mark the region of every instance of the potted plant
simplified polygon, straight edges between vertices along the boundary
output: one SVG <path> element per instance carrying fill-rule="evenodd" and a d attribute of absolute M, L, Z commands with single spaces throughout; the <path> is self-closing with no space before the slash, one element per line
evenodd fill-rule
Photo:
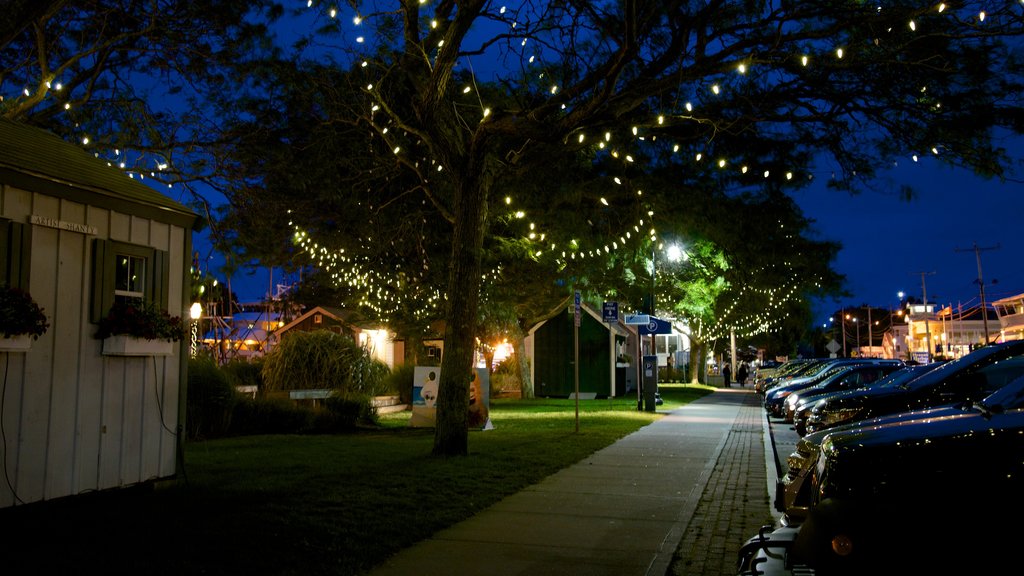
<path fill-rule="evenodd" d="M 103 354 L 123 356 L 152 355 L 171 355 L 173 342 L 184 338 L 184 325 L 180 316 L 174 316 L 150 303 L 137 299 L 116 301 L 106 315 L 100 319 L 99 326 L 95 337 L 104 340 Z"/>
<path fill-rule="evenodd" d="M 21 351 L 28 350 L 32 341 L 45 333 L 49 326 L 42 308 L 34 301 L 29 293 L 20 289 L 2 285 L 0 289 L 0 351 Z"/>

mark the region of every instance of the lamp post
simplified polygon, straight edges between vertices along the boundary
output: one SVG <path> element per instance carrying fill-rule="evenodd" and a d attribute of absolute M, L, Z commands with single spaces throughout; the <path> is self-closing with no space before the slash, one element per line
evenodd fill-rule
<path fill-rule="evenodd" d="M 197 352 L 198 328 L 202 313 L 202 304 L 198 302 L 194 302 L 190 307 L 191 327 L 190 325 L 191 337 L 190 355 L 194 358 Z"/>
<path fill-rule="evenodd" d="M 847 347 L 845 326 L 845 322 L 849 319 L 849 315 L 843 310 L 841 316 L 842 329 L 843 341 L 843 357 L 846 358 L 847 356 Z"/>
<path fill-rule="evenodd" d="M 852 321 L 855 324 L 856 328 L 857 353 L 858 357 L 861 356 L 861 345 L 859 335 L 859 327 L 858 318 L 854 317 Z"/>

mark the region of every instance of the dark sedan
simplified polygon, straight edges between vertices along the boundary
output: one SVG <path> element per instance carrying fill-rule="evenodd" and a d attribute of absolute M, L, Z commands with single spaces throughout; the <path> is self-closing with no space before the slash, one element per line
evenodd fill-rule
<path fill-rule="evenodd" d="M 978 403 L 906 414 L 827 432 L 807 471 L 809 507 L 805 520 L 749 539 L 739 555 L 740 573 L 779 574 L 998 574 L 1014 553 L 1020 535 L 1007 522 L 1024 514 L 1024 458 L 1024 375 Z"/>
<path fill-rule="evenodd" d="M 891 373 L 905 367 L 902 361 L 892 360 L 890 361 L 879 361 L 874 363 L 852 366 L 819 383 L 789 395 L 785 401 L 784 420 L 795 425 L 798 433 L 802 435 L 801 428 L 804 423 L 797 420 L 796 414 L 802 403 L 808 403 L 815 402 L 827 395 L 838 392 L 863 388 L 882 379 Z"/>
<path fill-rule="evenodd" d="M 778 417 L 784 417 L 784 403 L 790 394 L 803 390 L 820 383 L 852 366 L 871 364 L 881 364 L 890 363 L 896 365 L 902 365 L 902 361 L 896 360 L 870 359 L 833 359 L 823 364 L 813 371 L 803 376 L 795 378 L 769 390 L 765 395 L 764 402 L 765 409 L 772 415 Z"/>
<path fill-rule="evenodd" d="M 1011 341 L 978 349 L 957 360 L 946 363 L 922 376 L 904 384 L 874 387 L 844 393 L 828 399 L 815 407 L 807 420 L 807 432 L 814 432 L 848 422 L 884 415 L 964 402 L 978 401 L 1024 372 L 1024 341 Z"/>

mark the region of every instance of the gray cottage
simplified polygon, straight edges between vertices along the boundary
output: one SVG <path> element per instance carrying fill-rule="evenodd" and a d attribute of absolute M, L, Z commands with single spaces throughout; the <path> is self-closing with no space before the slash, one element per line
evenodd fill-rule
<path fill-rule="evenodd" d="M 26 350 L 0 350 L 0 467 L 0 508 L 172 478 L 180 472 L 189 343 L 181 340 L 162 349 L 136 352 L 104 346 L 110 342 L 94 338 L 99 320 L 117 298 L 143 298 L 177 316 L 188 319 L 190 238 L 198 219 L 195 213 L 95 156 L 47 132 L 0 119 L 0 283 L 27 290 L 45 312 L 50 328 Z"/>

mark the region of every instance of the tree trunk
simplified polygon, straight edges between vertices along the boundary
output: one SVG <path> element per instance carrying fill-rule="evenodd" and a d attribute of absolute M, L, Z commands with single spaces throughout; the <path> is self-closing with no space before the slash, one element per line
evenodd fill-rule
<path fill-rule="evenodd" d="M 525 346 L 525 338 L 520 330 L 515 335 L 513 340 L 515 349 L 514 353 L 516 357 L 516 371 L 519 379 L 521 398 L 525 399 L 534 397 L 534 389 Z"/>
<path fill-rule="evenodd" d="M 437 405 L 433 455 L 452 456 L 468 454 L 468 429 L 469 385 L 473 378 L 473 365 L 481 273 L 481 257 L 487 210 L 487 187 L 479 179 L 470 177 L 458 183 L 453 213 L 454 217 L 450 268 L 447 290 L 446 324 Z"/>
<path fill-rule="evenodd" d="M 706 343 L 694 340 L 691 335 L 691 348 L 689 372 L 689 379 L 691 384 L 696 384 L 700 383 L 703 372 L 702 368 L 704 364 L 704 359 L 706 351 Z M 706 374 L 704 374 L 704 380 L 706 383 Z"/>

